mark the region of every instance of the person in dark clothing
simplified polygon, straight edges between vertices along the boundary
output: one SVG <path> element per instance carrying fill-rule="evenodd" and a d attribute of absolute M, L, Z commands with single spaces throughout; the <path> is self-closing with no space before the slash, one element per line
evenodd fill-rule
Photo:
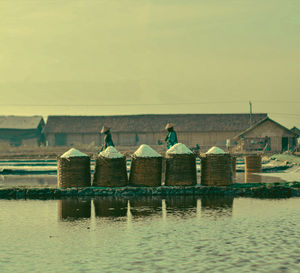
<path fill-rule="evenodd" d="M 113 142 L 110 130 L 111 129 L 105 126 L 103 126 L 100 133 L 105 134 L 104 139 L 104 144 L 101 149 L 101 151 L 106 149 L 107 147 L 111 146 L 115 146 Z"/>
<path fill-rule="evenodd" d="M 167 145 L 168 149 L 172 147 L 174 145 L 178 143 L 176 131 L 175 133 L 174 128 L 174 124 L 170 123 L 167 124 L 165 129 L 168 131 L 168 135 L 166 136 L 165 140 L 167 143 Z"/>
<path fill-rule="evenodd" d="M 271 143 L 270 138 L 271 137 L 265 136 L 264 143 L 264 147 L 265 151 L 270 151 L 271 146 L 270 148 L 270 141 Z"/>

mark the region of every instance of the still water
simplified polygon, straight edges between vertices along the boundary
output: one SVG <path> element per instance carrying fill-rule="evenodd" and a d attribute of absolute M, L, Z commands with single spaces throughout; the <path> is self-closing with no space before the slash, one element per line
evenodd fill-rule
<path fill-rule="evenodd" d="M 45 201 L 29 200 L 0 200 L 0 272 L 167 272 L 300 272 L 300 198 L 281 199 L 215 198 L 174 197 L 169 199 L 144 198 L 131 200 L 103 198 L 95 199 L 70 199 Z"/>

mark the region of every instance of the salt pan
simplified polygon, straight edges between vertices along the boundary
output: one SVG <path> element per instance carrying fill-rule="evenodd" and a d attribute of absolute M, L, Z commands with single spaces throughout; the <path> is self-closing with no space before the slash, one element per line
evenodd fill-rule
<path fill-rule="evenodd" d="M 84 153 L 83 153 L 78 150 L 74 148 L 71 148 L 71 149 L 64 153 L 61 157 L 62 158 L 78 157 L 88 157 L 88 155 Z"/>
<path fill-rule="evenodd" d="M 110 146 L 106 148 L 107 149 L 99 153 L 99 155 L 104 157 L 107 158 L 120 158 L 124 157 L 121 153 L 116 150 L 113 146 Z"/>
<path fill-rule="evenodd" d="M 148 145 L 144 144 L 142 144 L 135 152 L 133 155 L 137 157 L 160 157 L 162 156 L 158 153 Z"/>
<path fill-rule="evenodd" d="M 213 147 L 209 149 L 206 153 L 207 154 L 225 154 L 225 151 L 220 148 L 219 148 L 215 146 L 213 146 Z"/>
<path fill-rule="evenodd" d="M 169 149 L 168 149 L 166 153 L 169 154 L 192 154 L 193 152 L 187 147 L 183 144 L 182 143 L 178 143 L 176 144 Z"/>

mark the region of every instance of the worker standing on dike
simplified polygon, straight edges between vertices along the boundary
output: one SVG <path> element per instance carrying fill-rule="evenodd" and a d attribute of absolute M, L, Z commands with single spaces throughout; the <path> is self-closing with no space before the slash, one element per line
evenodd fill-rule
<path fill-rule="evenodd" d="M 113 142 L 111 134 L 110 129 L 109 127 L 103 126 L 100 133 L 105 134 L 104 139 L 104 144 L 101 149 L 101 151 L 106 149 L 107 147 L 111 146 L 115 146 Z"/>
<path fill-rule="evenodd" d="M 178 143 L 176 131 L 175 133 L 174 128 L 174 124 L 170 123 L 168 123 L 165 128 L 169 133 L 168 134 L 165 139 L 165 140 L 167 143 L 167 145 L 168 149 L 172 147 L 174 145 Z"/>

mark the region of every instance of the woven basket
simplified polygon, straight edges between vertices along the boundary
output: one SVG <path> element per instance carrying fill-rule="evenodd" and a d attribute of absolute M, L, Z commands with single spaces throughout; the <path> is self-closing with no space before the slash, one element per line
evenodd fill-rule
<path fill-rule="evenodd" d="M 133 156 L 132 158 L 130 174 L 129 179 L 129 183 L 130 185 L 139 186 L 150 186 L 154 187 L 161 186 L 162 170 L 162 157 L 135 157 Z"/>
<path fill-rule="evenodd" d="M 196 168 L 196 159 L 194 154 L 166 154 L 166 162 L 165 185 L 167 186 L 192 185 L 196 185 L 197 183 Z"/>
<path fill-rule="evenodd" d="M 251 155 L 245 156 L 244 161 L 245 159 L 245 171 L 248 172 L 261 172 L 262 170 L 261 159 L 261 155 L 255 154 L 257 155 Z"/>
<path fill-rule="evenodd" d="M 59 218 L 61 219 L 65 219 L 74 220 L 84 218 L 90 218 L 91 216 L 91 200 L 78 199 L 72 198 L 68 198 L 66 199 L 58 200 L 58 210 Z"/>
<path fill-rule="evenodd" d="M 121 158 L 107 158 L 100 156 L 95 159 L 95 171 L 93 181 L 93 186 L 104 187 L 119 187 L 128 185 L 128 180 L 126 166 L 126 158 L 125 156 Z"/>
<path fill-rule="evenodd" d="M 231 154 L 206 154 L 201 156 L 201 184 L 211 186 L 222 186 L 229 185 L 233 183 L 232 160 Z"/>
<path fill-rule="evenodd" d="M 57 183 L 58 187 L 68 188 L 69 187 L 87 187 L 91 186 L 90 162 L 90 157 L 75 157 L 65 158 L 57 157 Z"/>
<path fill-rule="evenodd" d="M 108 198 L 101 197 L 103 198 L 98 198 L 93 200 L 95 209 L 95 216 L 98 217 L 125 217 L 127 214 L 127 201 L 126 199 L 118 198 L 106 197 Z"/>

